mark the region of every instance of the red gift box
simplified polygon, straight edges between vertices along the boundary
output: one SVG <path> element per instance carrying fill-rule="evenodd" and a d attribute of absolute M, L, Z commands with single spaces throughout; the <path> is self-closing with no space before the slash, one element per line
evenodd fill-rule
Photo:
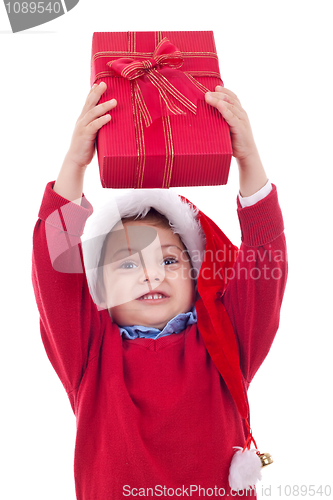
<path fill-rule="evenodd" d="M 102 186 L 108 188 L 166 188 L 180 186 L 219 185 L 227 183 L 232 153 L 229 128 L 219 111 L 206 103 L 204 97 L 205 92 L 215 90 L 216 85 L 223 85 L 220 74 L 214 39 L 212 31 L 161 31 L 155 32 L 97 32 L 93 34 L 91 66 L 91 85 L 103 81 L 108 85 L 99 103 L 115 98 L 118 105 L 111 111 L 112 119 L 99 130 L 97 138 L 98 159 Z"/>

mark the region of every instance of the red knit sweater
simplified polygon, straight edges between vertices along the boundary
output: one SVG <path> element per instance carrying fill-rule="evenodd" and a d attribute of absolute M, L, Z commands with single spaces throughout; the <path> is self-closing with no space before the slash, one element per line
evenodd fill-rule
<path fill-rule="evenodd" d="M 67 267 L 78 272 L 62 273 L 53 269 L 49 251 L 57 253 L 71 241 L 71 245 L 79 243 L 86 219 L 92 213 L 92 207 L 84 197 L 81 206 L 69 202 L 53 191 L 53 183 L 49 183 L 46 188 L 34 234 L 32 278 L 40 317 L 41 336 L 49 359 L 65 388 L 77 420 L 77 430 L 74 467 L 77 498 L 81 500 L 117 500 L 132 496 L 165 498 L 176 497 L 200 498 L 207 496 L 218 498 L 229 495 L 228 474 L 234 446 L 244 446 L 245 429 L 229 391 L 208 354 L 196 325 L 189 326 L 182 332 L 155 340 L 147 339 L 124 340 L 120 335 L 118 326 L 112 323 L 107 311 L 98 311 L 90 296 L 85 275 L 82 271 L 79 252 L 62 257 L 72 260 Z M 242 244 L 238 260 L 235 265 L 235 278 L 230 281 L 222 299 L 238 340 L 240 360 L 246 390 L 269 350 L 278 327 L 280 310 L 287 273 L 287 263 L 283 223 L 275 185 L 268 196 L 251 207 L 241 208 L 238 201 L 238 212 L 242 233 Z M 245 498 L 243 492 L 232 498 Z"/>

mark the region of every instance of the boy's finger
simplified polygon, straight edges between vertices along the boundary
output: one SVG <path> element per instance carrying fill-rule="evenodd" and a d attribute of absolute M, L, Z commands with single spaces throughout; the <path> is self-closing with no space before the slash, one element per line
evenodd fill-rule
<path fill-rule="evenodd" d="M 229 103 L 234 109 L 235 107 L 235 114 L 237 114 L 237 116 L 241 117 L 242 112 L 245 112 L 244 111 L 240 104 L 237 100 L 230 96 L 221 92 L 210 92 L 205 94 L 207 102 L 212 105 L 216 107 L 217 103 L 222 101 L 226 103 Z"/>
<path fill-rule="evenodd" d="M 206 102 L 217 109 L 223 116 L 226 120 L 226 113 L 229 118 L 234 117 L 241 120 L 245 118 L 244 111 L 242 108 L 240 110 L 238 105 L 229 102 L 225 100 L 220 97 L 215 97 L 213 93 L 206 93 L 205 98 Z M 228 120 L 226 121 L 230 124 Z"/>
<path fill-rule="evenodd" d="M 98 118 L 97 118 L 90 123 L 87 130 L 93 135 L 95 135 L 101 127 L 107 123 L 111 120 L 111 116 L 110 114 L 106 114 L 102 116 Z"/>
<path fill-rule="evenodd" d="M 98 84 L 94 84 L 89 93 L 86 100 L 85 105 L 84 107 L 88 107 L 88 109 L 90 109 L 98 103 L 102 95 L 105 91 L 107 87 L 105 83 L 106 82 L 101 82 Z"/>
<path fill-rule="evenodd" d="M 216 107 L 219 111 L 230 127 L 237 127 L 239 126 L 241 117 L 237 116 L 237 112 L 235 107 L 230 108 L 232 107 L 227 103 L 223 103 L 220 100 Z"/>
<path fill-rule="evenodd" d="M 95 87 L 90 95 L 90 101 L 95 105 L 99 100 L 101 96 L 105 91 L 107 88 L 107 87 L 106 83 L 102 81 Z"/>
<path fill-rule="evenodd" d="M 88 95 L 89 96 L 95 88 L 97 86 L 96 82 L 95 84 L 92 85 L 94 86 L 92 86 Z"/>
<path fill-rule="evenodd" d="M 117 106 L 117 102 L 114 98 L 110 100 L 105 102 L 98 105 L 92 107 L 92 109 L 88 110 L 86 114 L 84 116 L 82 120 L 82 125 L 85 126 L 89 125 L 92 122 L 105 114 L 113 109 Z"/>
<path fill-rule="evenodd" d="M 235 99 L 241 104 L 239 99 L 235 93 L 228 89 L 224 87 L 218 86 L 214 89 L 218 92 L 224 92 L 228 95 L 229 95 Z M 216 89 L 220 88 L 219 89 L 219 90 Z"/>
<path fill-rule="evenodd" d="M 219 100 L 223 100 L 225 101 L 233 104 L 240 108 L 241 108 L 240 102 L 232 96 L 223 92 L 209 92 L 213 97 Z"/>
<path fill-rule="evenodd" d="M 219 99 L 223 99 L 236 105 L 240 108 L 241 108 L 241 104 L 239 100 L 235 94 L 227 89 L 222 88 L 222 90 L 216 90 L 220 87 L 215 87 L 215 92 L 211 92 L 214 96 L 215 97 Z"/>
<path fill-rule="evenodd" d="M 96 84 L 96 86 L 93 86 L 90 91 L 86 99 L 86 101 L 81 112 L 81 113 L 80 117 L 85 116 L 87 112 L 94 108 L 99 101 L 103 93 L 106 89 L 107 87 L 105 83 L 106 82 L 100 82 L 100 84 Z"/>

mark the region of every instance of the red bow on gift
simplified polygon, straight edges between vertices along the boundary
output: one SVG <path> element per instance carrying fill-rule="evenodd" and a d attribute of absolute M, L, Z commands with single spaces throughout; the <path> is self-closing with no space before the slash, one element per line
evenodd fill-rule
<path fill-rule="evenodd" d="M 117 75 L 130 80 L 134 80 L 134 91 L 137 102 L 147 127 L 156 119 L 163 115 L 178 114 L 186 114 L 177 104 L 181 104 L 196 115 L 197 106 L 196 105 L 198 99 L 204 100 L 204 93 L 208 90 L 199 83 L 189 74 L 178 69 L 183 65 L 184 60 L 179 49 L 165 37 L 158 45 L 155 50 L 152 58 L 141 60 L 130 58 L 120 58 L 107 63 Z M 166 110 L 162 111 L 160 98 L 162 98 L 166 106 Z"/>

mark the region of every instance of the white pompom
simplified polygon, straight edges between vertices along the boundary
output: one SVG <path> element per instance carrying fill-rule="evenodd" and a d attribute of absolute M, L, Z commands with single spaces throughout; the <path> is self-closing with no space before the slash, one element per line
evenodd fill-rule
<path fill-rule="evenodd" d="M 258 455 L 256 454 L 258 450 L 254 449 L 246 450 L 243 452 L 241 447 L 233 447 L 239 450 L 234 455 L 232 459 L 229 471 L 229 484 L 232 490 L 245 490 L 254 487 L 258 480 L 262 479 L 261 470 L 261 461 Z"/>

